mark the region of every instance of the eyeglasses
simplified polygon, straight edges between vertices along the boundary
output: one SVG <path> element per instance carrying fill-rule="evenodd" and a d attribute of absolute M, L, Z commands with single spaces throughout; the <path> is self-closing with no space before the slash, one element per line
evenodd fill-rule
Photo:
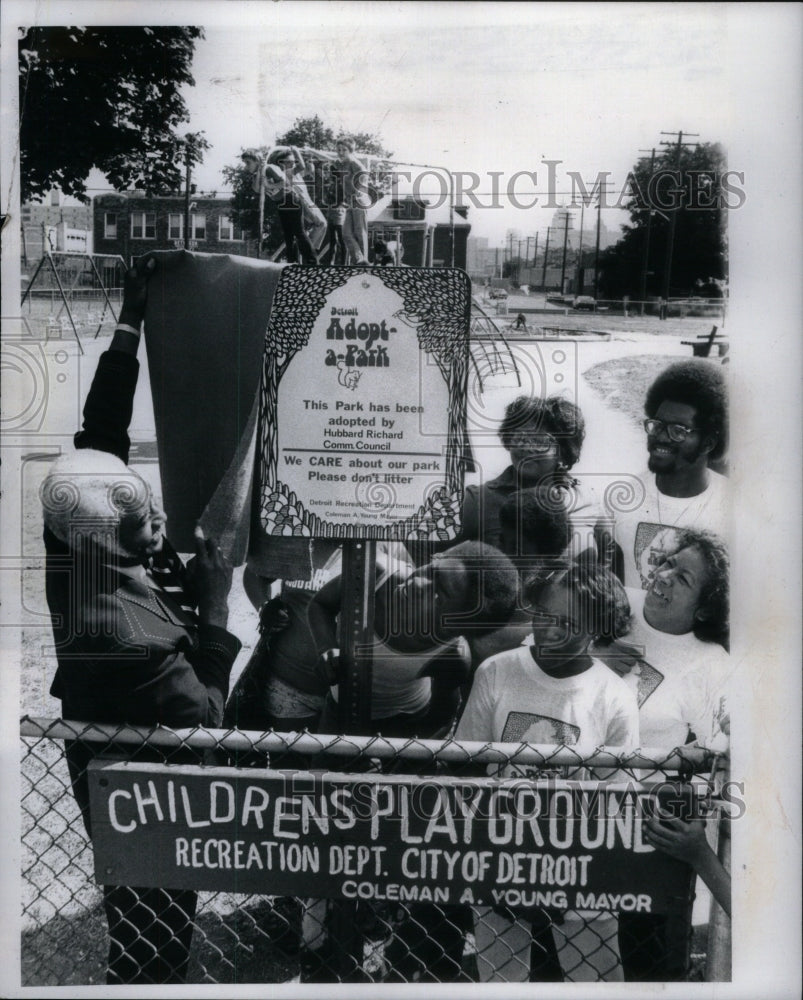
<path fill-rule="evenodd" d="M 535 453 L 542 454 L 548 453 L 556 449 L 557 444 L 554 438 L 548 434 L 540 434 L 536 432 L 528 431 L 514 431 L 507 436 L 508 444 L 509 447 L 525 448 Z"/>
<path fill-rule="evenodd" d="M 685 441 L 689 436 L 695 432 L 695 429 L 679 423 L 667 423 L 661 420 L 655 419 L 646 419 L 642 422 L 647 435 L 655 436 L 659 431 L 664 430 L 671 441 L 677 443 Z"/>

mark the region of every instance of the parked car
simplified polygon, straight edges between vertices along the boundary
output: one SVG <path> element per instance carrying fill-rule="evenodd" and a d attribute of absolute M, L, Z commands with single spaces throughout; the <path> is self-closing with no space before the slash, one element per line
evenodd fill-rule
<path fill-rule="evenodd" d="M 572 303 L 572 309 L 579 311 L 595 311 L 596 303 L 594 298 L 590 296 L 576 296 Z"/>
<path fill-rule="evenodd" d="M 490 288 L 488 292 L 488 297 L 491 299 L 506 299 L 508 296 L 508 292 L 503 288 Z"/>

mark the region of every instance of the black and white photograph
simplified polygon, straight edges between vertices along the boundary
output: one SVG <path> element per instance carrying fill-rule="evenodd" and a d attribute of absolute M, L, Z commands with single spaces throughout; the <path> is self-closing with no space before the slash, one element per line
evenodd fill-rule
<path fill-rule="evenodd" d="M 801 6 L 788 4 L 233 2 L 5 2 L 2 8 L 0 189 L 2 220 L 1 606 L 2 996 L 265 996 L 405 995 L 552 996 L 642 996 L 795 997 L 800 984 L 800 622 Z"/>

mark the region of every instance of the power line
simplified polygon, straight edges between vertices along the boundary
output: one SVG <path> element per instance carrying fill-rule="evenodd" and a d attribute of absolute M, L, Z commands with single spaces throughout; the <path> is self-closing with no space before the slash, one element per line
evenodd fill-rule
<path fill-rule="evenodd" d="M 670 291 L 672 260 L 678 207 L 671 209 L 669 229 L 667 240 L 664 275 L 663 292 L 662 296 L 664 303 L 668 302 Z M 661 131 L 661 135 L 677 136 L 677 142 L 670 142 L 666 140 L 661 140 L 661 145 L 675 147 L 675 166 L 679 171 L 681 160 L 681 151 L 684 146 L 693 146 L 697 147 L 700 143 L 683 143 L 683 135 L 699 137 L 700 134 L 679 132 L 667 132 Z M 666 318 L 666 308 L 665 303 L 661 310 L 662 318 Z M 678 189 L 673 189 L 673 193 L 678 193 Z"/>
<path fill-rule="evenodd" d="M 640 307 L 641 315 L 644 316 L 649 260 L 649 255 L 653 210 L 648 205 L 648 212 L 645 239 L 642 257 L 642 265 L 640 281 Z M 650 164 L 650 177 L 652 177 L 654 170 L 656 151 L 654 146 L 649 151 L 651 155 Z M 640 148 L 639 152 L 649 152 Z"/>
<path fill-rule="evenodd" d="M 568 239 L 569 222 L 572 221 L 572 214 L 569 210 L 563 209 L 564 233 L 564 237 L 562 257 L 560 293 L 563 296 L 565 287 L 565 278 L 566 262 Z"/>
<path fill-rule="evenodd" d="M 603 199 L 608 192 L 606 191 L 608 180 L 600 180 L 597 193 L 597 213 L 594 270 L 594 299 L 598 299 L 599 258 L 600 242 L 601 216 L 601 208 Z"/>

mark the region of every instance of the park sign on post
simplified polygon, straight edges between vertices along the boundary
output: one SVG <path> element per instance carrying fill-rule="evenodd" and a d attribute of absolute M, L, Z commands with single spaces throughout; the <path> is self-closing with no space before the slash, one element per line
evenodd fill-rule
<path fill-rule="evenodd" d="M 96 880 L 102 884 L 362 900 L 478 904 L 647 913 L 675 912 L 689 902 L 691 868 L 649 847 L 643 836 L 643 822 L 658 798 L 664 809 L 690 811 L 694 805 L 690 786 L 607 785 L 588 782 L 437 778 L 279 771 L 138 763 L 99 758 L 88 765 Z"/>
<path fill-rule="evenodd" d="M 289 267 L 283 271 L 273 302 L 266 338 L 260 406 L 259 469 L 259 505 L 262 527 L 268 536 L 449 541 L 458 534 L 463 484 L 467 374 L 469 357 L 470 283 L 465 273 L 455 269 L 359 267 L 325 268 Z"/>

